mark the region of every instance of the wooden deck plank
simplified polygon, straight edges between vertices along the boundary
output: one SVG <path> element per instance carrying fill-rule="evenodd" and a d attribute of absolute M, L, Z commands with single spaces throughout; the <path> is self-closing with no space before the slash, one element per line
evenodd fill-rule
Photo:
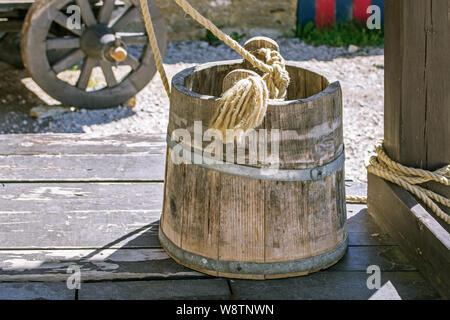
<path fill-rule="evenodd" d="M 355 204 L 347 204 L 347 229 L 349 237 L 349 245 L 394 245 L 396 244 L 388 234 L 382 230 L 382 228 L 377 225 L 373 219 L 368 213 L 365 205 Z"/>
<path fill-rule="evenodd" d="M 231 280 L 230 282 L 233 294 L 236 299 L 264 300 L 268 299 L 283 300 L 367 300 L 376 293 L 377 289 L 371 290 L 367 288 L 367 279 L 369 275 L 365 272 L 318 272 L 305 277 L 260 281 L 238 280 Z M 440 299 L 439 295 L 434 289 L 423 277 L 419 272 L 381 272 L 381 285 L 384 286 L 390 281 L 400 297 L 405 300 L 424 299 Z"/>
<path fill-rule="evenodd" d="M 75 300 L 75 290 L 68 289 L 65 282 L 37 283 L 39 282 L 18 282 L 14 283 L 0 283 L 0 300 Z"/>
<path fill-rule="evenodd" d="M 1 249 L 25 249 L 37 248 L 41 249 L 62 248 L 99 248 L 103 247 L 114 248 L 138 248 L 145 247 L 150 248 L 160 246 L 157 237 L 160 212 L 144 211 L 135 212 L 131 211 L 113 211 L 100 213 L 78 214 L 68 213 L 59 217 L 54 214 L 45 214 L 38 217 L 32 213 L 18 213 L 9 219 L 0 213 L 0 220 L 9 220 L 4 222 L 0 231 L 0 241 Z M 41 219 L 46 219 L 47 223 L 36 223 Z"/>
<path fill-rule="evenodd" d="M 169 258 L 162 248 L 152 248 L 150 249 L 84 249 L 62 250 L 6 250 L 0 251 L 0 281 L 60 281 L 68 279 L 67 269 L 71 264 L 81 267 L 83 281 L 94 280 L 130 279 L 185 277 L 208 277 L 181 266 Z M 397 246 L 371 246 L 369 247 L 350 247 L 342 260 L 332 267 L 322 272 L 334 272 L 338 271 L 353 272 L 366 272 L 368 266 L 373 265 L 379 266 L 382 272 L 401 271 L 416 271 L 415 267 L 409 263 Z"/>
<path fill-rule="evenodd" d="M 123 183 L 24 183 L 17 184 L 15 183 L 0 185 L 0 211 L 2 214 L 26 212 L 37 214 L 55 214 L 66 213 L 108 211 L 130 211 L 128 210 L 139 211 L 143 210 L 150 211 L 161 210 L 161 206 L 163 183 L 133 183 L 125 182 Z"/>
<path fill-rule="evenodd" d="M 402 252 L 398 246 L 358 246 L 356 247 L 350 246 L 345 255 L 337 264 L 328 269 L 328 271 L 366 271 L 369 266 L 376 265 L 384 272 L 389 271 L 413 271 L 417 270 Z"/>
<path fill-rule="evenodd" d="M 88 137 L 77 134 L 40 134 L 36 135 L 16 135 L 0 136 L 0 182 L 70 181 L 160 181 L 164 180 L 166 142 L 165 135 L 158 134 L 154 135 L 139 135 Z"/>
<path fill-rule="evenodd" d="M 69 266 L 75 265 L 80 268 L 82 281 L 87 281 L 139 279 L 194 278 L 207 278 L 207 276 L 179 265 L 170 258 L 162 248 L 152 249 L 124 249 L 42 250 L 0 251 L 0 281 L 66 281 L 70 275 L 66 272 Z"/>
<path fill-rule="evenodd" d="M 121 135 L 95 136 L 90 136 L 83 134 L 11 134 L 9 135 L 0 135 L 0 155 L 4 156 L 9 155 L 84 155 L 93 154 L 97 155 L 120 154 L 128 155 L 136 153 L 143 153 L 147 154 L 154 153 L 158 154 L 162 153 L 165 154 L 166 144 L 166 134 Z"/>
<path fill-rule="evenodd" d="M 171 300 L 175 299 L 190 300 L 218 300 L 229 299 L 231 295 L 226 279 L 192 279 L 190 280 L 142 281 L 128 281 L 112 282 L 90 283 L 82 284 L 79 293 L 79 300 Z"/>
<path fill-rule="evenodd" d="M 161 154 L 145 154 L 115 155 L 86 155 L 42 156 L 38 155 L 34 156 L 0 156 L 0 183 L 17 182 L 56 182 L 60 181 L 71 182 L 126 181 L 131 181 L 135 182 L 146 181 L 164 181 L 165 157 Z"/>
<path fill-rule="evenodd" d="M 156 241 L 157 227 L 161 212 L 163 191 L 163 183 L 19 183 L 8 183 L 0 186 L 0 248 L 97 248 L 106 246 L 117 247 L 145 247 L 160 246 Z M 393 243 L 383 236 L 372 237 L 369 233 L 381 235 L 381 231 L 370 219 L 361 205 L 348 205 L 349 216 L 348 227 L 351 245 L 388 245 Z"/>
<path fill-rule="evenodd" d="M 163 187 L 161 183 L 134 183 L 58 184 L 6 184 L 0 187 L 0 248 L 7 248 L 97 248 L 107 246 L 118 247 L 116 246 L 137 247 L 142 246 L 142 241 L 148 246 L 156 245 L 148 236 L 152 234 L 160 216 L 162 201 L 162 193 Z"/>

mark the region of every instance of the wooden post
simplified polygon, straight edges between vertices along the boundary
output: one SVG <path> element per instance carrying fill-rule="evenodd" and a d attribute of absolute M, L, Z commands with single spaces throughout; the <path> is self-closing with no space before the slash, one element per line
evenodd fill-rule
<path fill-rule="evenodd" d="M 449 2 L 445 0 L 410 0 L 406 1 L 386 0 L 386 7 L 385 76 L 385 147 L 389 156 L 405 165 L 433 170 L 450 163 L 450 61 Z"/>
<path fill-rule="evenodd" d="M 385 114 L 384 147 L 391 158 L 407 166 L 435 170 L 450 162 L 450 0 L 385 0 Z M 407 192 L 369 174 L 368 199 L 369 211 L 378 223 L 386 228 L 411 256 L 422 271 L 444 296 L 450 297 L 450 228 Z M 450 188 L 434 184 L 429 184 L 430 188 L 450 198 Z"/>

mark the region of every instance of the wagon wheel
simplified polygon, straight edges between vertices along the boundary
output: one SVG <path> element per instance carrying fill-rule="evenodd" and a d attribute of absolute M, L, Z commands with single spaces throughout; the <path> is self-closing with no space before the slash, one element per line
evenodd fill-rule
<path fill-rule="evenodd" d="M 126 101 L 146 86 L 156 72 L 153 55 L 149 45 L 138 0 L 124 0 L 120 1 L 110 0 L 39 0 L 31 7 L 26 17 L 23 29 L 22 52 L 23 60 L 28 72 L 37 84 L 50 95 L 64 104 L 82 108 L 97 109 L 115 106 Z M 164 54 L 167 42 L 167 28 L 158 8 L 153 1 L 149 1 L 159 44 Z M 82 18 L 77 21 L 77 9 Z"/>

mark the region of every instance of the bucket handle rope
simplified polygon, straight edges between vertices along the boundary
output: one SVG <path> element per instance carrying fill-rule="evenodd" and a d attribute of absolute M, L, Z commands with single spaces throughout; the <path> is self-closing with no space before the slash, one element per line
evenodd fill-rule
<path fill-rule="evenodd" d="M 214 34 L 214 35 L 225 43 L 242 56 L 256 68 L 267 74 L 271 75 L 275 73 L 283 73 L 280 67 L 283 63 L 279 63 L 281 56 L 277 56 L 278 59 L 274 59 L 276 62 L 271 64 L 265 63 L 243 47 L 239 43 L 223 32 L 213 23 L 202 15 L 185 0 L 174 0 L 180 7 L 196 21 Z M 170 98 L 170 88 L 166 73 L 163 65 L 160 51 L 157 42 L 148 5 L 147 0 L 140 0 L 146 28 L 149 35 L 151 47 L 154 54 L 157 68 L 160 74 L 166 91 Z M 285 94 L 282 86 L 287 87 L 289 83 L 286 78 L 288 74 L 284 73 L 284 79 L 279 79 L 279 77 L 275 81 L 279 82 L 281 87 L 280 91 L 280 95 Z M 282 97 L 274 97 L 278 99 Z"/>
<path fill-rule="evenodd" d="M 209 20 L 202 15 L 185 0 L 174 0 L 185 12 L 242 56 L 256 68 L 264 72 L 264 76 L 260 77 L 259 75 L 242 79 L 224 93 L 220 101 L 218 112 L 211 121 L 210 127 L 219 130 L 224 138 L 224 141 L 230 142 L 226 132 L 230 129 L 241 129 L 246 130 L 255 128 L 261 125 L 267 110 L 267 101 L 269 98 L 274 99 L 284 99 L 290 80 L 289 74 L 286 70 L 284 60 L 278 52 L 266 48 L 258 50 L 256 53 L 266 60 L 266 63 L 256 57 L 250 52 L 244 48 L 236 41 L 222 31 Z M 154 32 L 149 9 L 148 4 L 146 0 L 140 0 L 145 22 L 146 28 L 150 38 L 150 42 L 155 58 L 156 65 L 159 72 L 168 96 L 170 97 L 170 87 L 162 61 L 161 55 Z M 243 131 L 236 131 L 240 133 Z"/>
<path fill-rule="evenodd" d="M 234 50 L 241 55 L 255 67 L 266 73 L 274 73 L 274 68 L 258 59 L 251 53 L 241 46 L 239 43 L 223 32 L 209 20 L 203 16 L 185 0 L 174 0 L 181 8 L 195 20 L 214 34 L 218 38 L 224 42 Z M 170 87 L 167 76 L 163 64 L 160 50 L 158 46 L 148 5 L 147 0 L 140 0 L 145 23 L 150 42 L 155 59 L 156 66 L 161 77 L 167 94 L 170 98 Z"/>

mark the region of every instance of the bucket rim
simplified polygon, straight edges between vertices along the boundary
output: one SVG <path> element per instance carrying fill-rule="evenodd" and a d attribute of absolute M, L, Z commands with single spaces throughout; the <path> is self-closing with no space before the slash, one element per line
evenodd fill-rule
<path fill-rule="evenodd" d="M 185 95 L 202 100 L 206 100 L 219 101 L 221 97 L 203 94 L 188 89 L 185 85 L 185 79 L 197 72 L 199 72 L 214 67 L 240 65 L 243 63 L 243 59 L 238 59 L 236 60 L 227 60 L 210 62 L 196 65 L 182 70 L 173 76 L 172 81 L 172 88 Z M 315 100 L 322 99 L 327 96 L 335 93 L 337 91 L 342 89 L 339 81 L 329 82 L 325 76 L 311 70 L 302 67 L 299 62 L 293 61 L 286 61 L 286 66 L 299 69 L 316 75 L 322 77 L 328 81 L 329 83 L 327 87 L 321 91 L 313 95 L 306 98 L 287 100 L 282 101 L 278 100 L 269 99 L 268 103 L 268 107 L 273 106 L 281 106 L 305 104 Z"/>

